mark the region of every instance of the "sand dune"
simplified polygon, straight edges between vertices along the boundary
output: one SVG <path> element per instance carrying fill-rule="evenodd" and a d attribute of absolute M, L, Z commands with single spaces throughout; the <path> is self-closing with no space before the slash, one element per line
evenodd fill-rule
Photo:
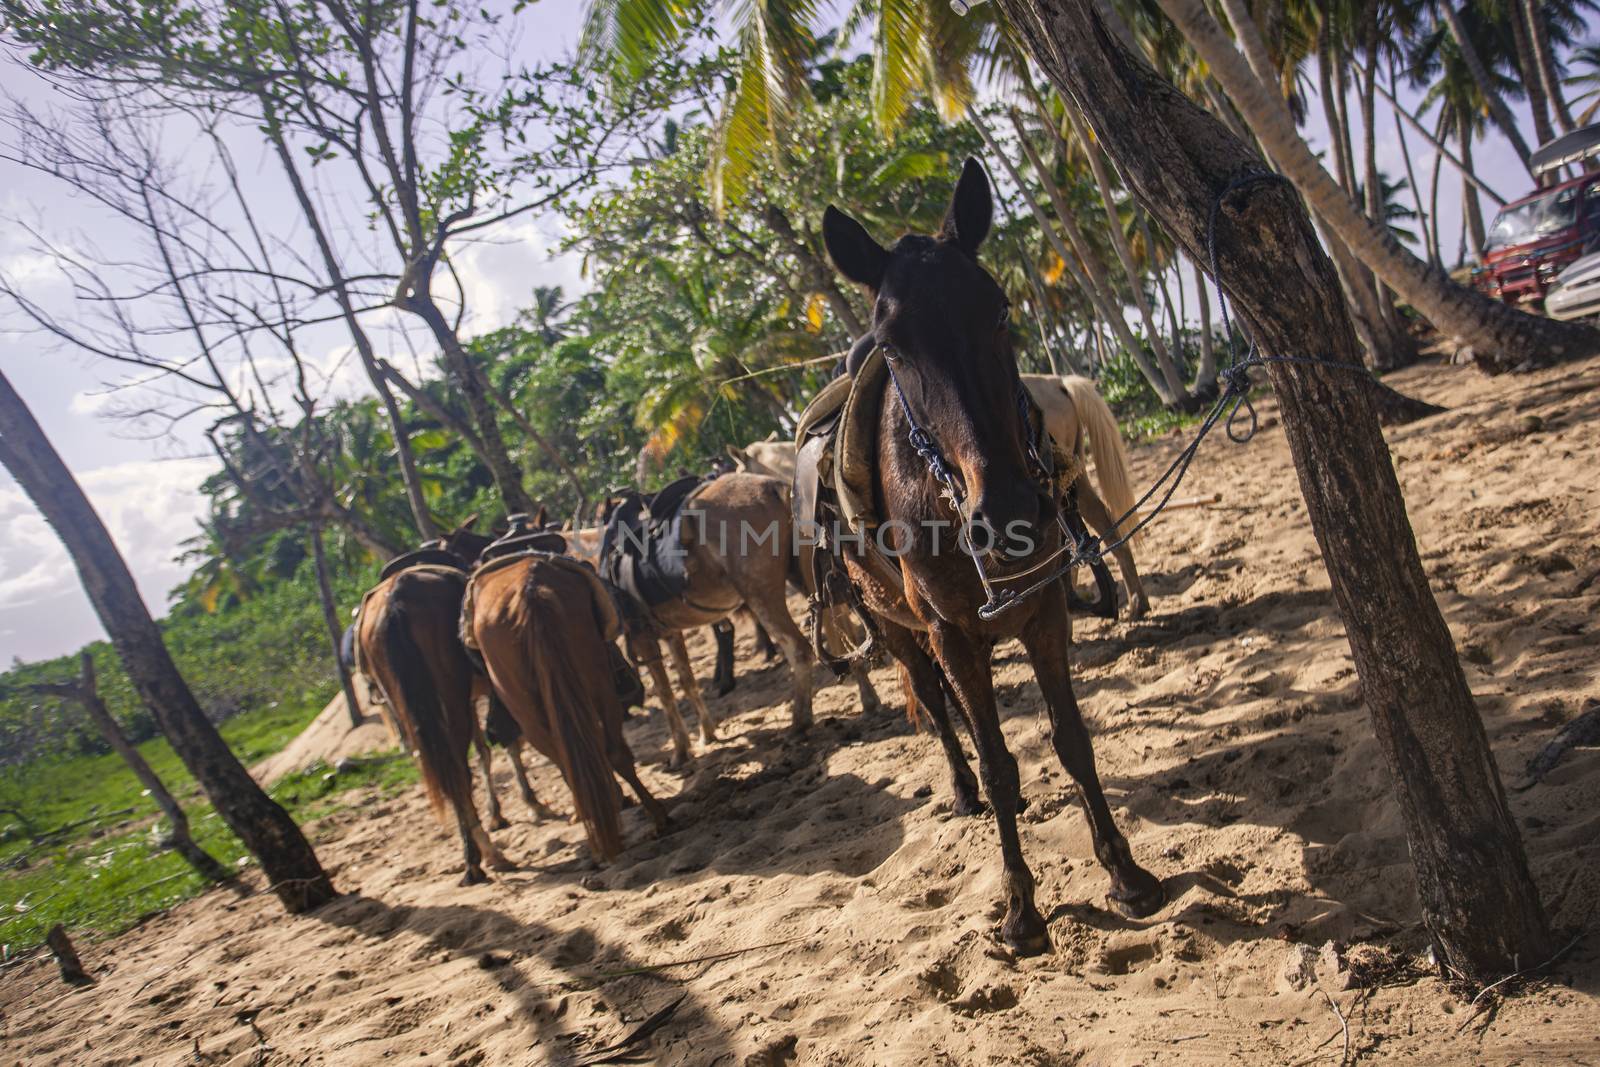
<path fill-rule="evenodd" d="M 1155 526 L 1144 558 L 1153 612 L 1141 623 L 1080 623 L 1074 667 L 1110 799 L 1138 858 L 1169 883 L 1172 903 L 1145 922 L 1114 915 L 1070 781 L 1049 752 L 1038 692 L 1015 644 L 998 650 L 997 688 L 1030 805 L 1022 833 L 1056 951 L 1017 962 L 996 941 L 1000 872 L 992 823 L 953 817 L 937 742 L 908 730 L 890 670 L 873 674 L 890 707 L 865 719 L 849 685 L 819 692 L 815 732 L 803 743 L 788 739 L 784 670 L 755 664 L 743 632 L 740 688 L 714 703 L 726 736 L 682 776 L 668 772 L 660 716 L 630 726 L 649 787 L 675 800 L 676 833 L 656 841 L 638 810 L 626 812 L 630 849 L 603 871 L 585 861 L 578 827 L 533 823 L 508 799 L 515 825 L 497 838 L 523 868 L 484 886 L 457 888 L 457 841 L 429 816 L 419 790 L 343 810 L 310 828 L 345 897 L 310 917 L 286 918 L 268 896 L 215 892 L 83 953 L 101 981 L 70 993 L 39 963 L 4 978 L 5 1059 L 31 1063 L 576 1064 L 678 1001 L 637 1061 L 670 1064 L 1338 1064 L 1345 1040 L 1368 1063 L 1592 1063 L 1600 1061 L 1600 945 L 1579 942 L 1544 981 L 1468 1027 L 1467 1002 L 1427 971 L 1405 840 L 1271 402 L 1252 444 L 1208 443 L 1183 494 L 1222 493 L 1222 505 L 1174 513 Z M 1459 644 L 1507 785 L 1558 728 L 1600 696 L 1595 616 L 1600 609 L 1600 361 L 1521 378 L 1489 380 L 1466 368 L 1413 368 L 1395 385 L 1450 406 L 1449 413 L 1389 434 L 1426 567 Z M 1578 749 L 1543 782 L 1510 797 L 1553 921 L 1565 931 L 1593 926 L 1600 894 L 1600 750 Z M 1177 439 L 1134 450 L 1137 483 L 1155 476 L 1179 445 Z M 565 800 L 551 768 L 539 767 L 540 795 Z M 1330 940 L 1346 946 L 1344 973 L 1319 955 Z M 694 651 L 708 677 L 710 647 L 698 638 Z"/>

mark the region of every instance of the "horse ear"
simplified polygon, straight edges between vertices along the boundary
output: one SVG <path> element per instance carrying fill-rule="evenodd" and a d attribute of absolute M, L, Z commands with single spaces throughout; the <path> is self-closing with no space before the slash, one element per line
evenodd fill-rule
<path fill-rule="evenodd" d="M 546 507 L 541 503 L 533 517 L 532 525 L 536 528 L 542 529 L 548 521 Z"/>
<path fill-rule="evenodd" d="M 454 534 L 461 534 L 472 530 L 475 526 L 479 519 L 479 513 L 474 512 L 463 520 L 452 532 Z"/>
<path fill-rule="evenodd" d="M 889 261 L 889 253 L 875 241 L 861 224 L 830 204 L 824 212 L 822 223 L 824 244 L 831 260 L 845 277 L 875 290 L 880 286 Z"/>
<path fill-rule="evenodd" d="M 743 471 L 746 457 L 743 450 L 731 444 L 725 444 L 725 451 L 734 464 L 737 470 Z"/>
<path fill-rule="evenodd" d="M 993 211 L 993 202 L 989 180 L 981 164 L 974 158 L 969 157 L 965 163 L 940 230 L 940 237 L 955 242 L 970 255 L 975 256 L 991 227 Z"/>

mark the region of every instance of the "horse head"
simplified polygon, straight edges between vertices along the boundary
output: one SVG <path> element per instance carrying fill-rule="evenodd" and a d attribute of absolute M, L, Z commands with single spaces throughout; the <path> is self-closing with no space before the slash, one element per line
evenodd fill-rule
<path fill-rule="evenodd" d="M 823 238 L 831 259 L 844 276 L 865 286 L 872 296 L 872 339 L 885 355 L 908 419 L 931 436 L 956 479 L 973 527 L 988 527 L 999 545 L 1032 539 L 1042 517 L 1053 513 L 1048 491 L 1030 472 L 1020 381 L 1009 328 L 1010 305 L 1003 289 L 978 261 L 978 251 L 992 224 L 993 202 L 987 175 L 975 159 L 965 163 L 938 234 L 903 236 L 888 249 L 880 245 L 860 223 L 830 205 L 823 216 Z"/>

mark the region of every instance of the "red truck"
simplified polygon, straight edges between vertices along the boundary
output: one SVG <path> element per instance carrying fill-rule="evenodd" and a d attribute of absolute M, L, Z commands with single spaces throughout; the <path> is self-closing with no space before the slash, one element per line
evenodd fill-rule
<path fill-rule="evenodd" d="M 1556 276 L 1577 258 L 1600 249 L 1600 175 L 1591 174 L 1539 192 L 1510 204 L 1498 214 L 1488 232 L 1483 256 L 1484 268 L 1479 280 L 1487 292 L 1507 303 L 1539 309 Z"/>

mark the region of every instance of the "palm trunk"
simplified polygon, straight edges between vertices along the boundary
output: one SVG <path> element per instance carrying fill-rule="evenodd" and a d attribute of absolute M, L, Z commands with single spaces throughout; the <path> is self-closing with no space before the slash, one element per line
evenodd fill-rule
<path fill-rule="evenodd" d="M 1551 122 L 1548 102 L 1539 65 L 1533 49 L 1526 8 L 1520 0 L 1511 0 L 1506 9 L 1506 17 L 1511 27 L 1516 63 L 1527 98 L 1535 129 L 1537 144 L 1542 145 L 1553 139 L 1555 135 Z"/>
<path fill-rule="evenodd" d="M 1340 43 L 1335 41 L 1332 47 L 1333 72 L 1335 87 L 1334 103 L 1339 127 L 1340 164 L 1344 172 L 1344 185 L 1349 194 L 1354 198 L 1358 189 L 1354 157 L 1353 134 L 1348 105 L 1348 78 L 1349 62 Z"/>
<path fill-rule="evenodd" d="M 1565 100 L 1541 0 L 1521 0 L 1530 30 L 1531 41 L 1543 89 L 1557 121 L 1563 132 L 1569 132 L 1577 126 Z"/>
<path fill-rule="evenodd" d="M 1087 134 L 1070 105 L 1065 109 L 1093 173 L 1106 215 L 1108 236 L 1129 283 L 1134 301 L 1163 373 L 1173 360 L 1170 352 L 1159 336 L 1148 300 L 1140 284 L 1141 276 L 1119 219 L 1111 181 L 1100 149 Z M 1044 109 L 1042 98 L 1034 93 L 1034 101 L 1041 119 L 1057 138 L 1063 157 L 1067 152 L 1058 130 Z M 1174 389 L 1177 395 L 1182 395 L 1182 390 Z M 1176 380 L 1181 386 L 1181 374 Z M 1023 134 L 1018 125 L 1019 138 Z"/>
<path fill-rule="evenodd" d="M 1461 175 L 1497 204 L 1503 205 L 1508 201 L 1474 173 L 1472 168 L 1452 153 L 1442 138 L 1442 132 L 1429 131 L 1416 117 L 1402 107 L 1393 92 L 1380 84 L 1376 87 L 1378 92 L 1391 106 L 1397 119 L 1402 119 L 1433 148 L 1441 160 L 1449 162 Z"/>
<path fill-rule="evenodd" d="M 1600 352 L 1600 333 L 1591 327 L 1532 316 L 1458 285 L 1405 250 L 1387 230 L 1372 223 L 1335 184 L 1306 146 L 1284 104 L 1261 87 L 1231 42 L 1199 0 L 1160 0 L 1161 4 L 1224 87 L 1282 171 L 1350 250 L 1396 293 L 1443 332 L 1472 347 L 1479 366 L 1490 373 L 1547 365 Z M 1068 0 L 1036 0 L 1054 5 Z"/>
<path fill-rule="evenodd" d="M 1431 177 L 1429 197 L 1430 199 L 1428 231 L 1429 235 L 1430 265 L 1437 270 L 1443 270 L 1444 264 L 1441 245 L 1438 197 L 1443 158 L 1442 152 L 1436 152 Z"/>
<path fill-rule="evenodd" d="M 1375 369 L 1392 369 L 1415 360 L 1415 342 L 1396 322 L 1391 304 L 1387 309 L 1372 270 L 1357 260 L 1342 239 L 1326 221 L 1313 214 L 1314 224 L 1333 260 L 1359 338 L 1367 356 L 1367 364 Z M 1337 57 L 1331 52 L 1325 25 L 1318 33 L 1318 64 L 1322 101 L 1341 174 L 1341 184 L 1352 202 L 1357 188 L 1349 144 L 1348 118 L 1340 103 L 1344 94 L 1335 92 L 1330 72 Z M 1266 97 L 1284 108 L 1271 57 L 1256 24 L 1242 0 L 1223 0 L 1223 7 L 1253 75 Z"/>
<path fill-rule="evenodd" d="M 221 738 L 178 671 L 120 553 L 84 493 L 5 376 L 0 373 L 0 460 L 54 529 L 72 559 L 86 591 L 140 698 L 151 710 L 172 747 L 201 786 L 222 818 L 259 862 L 273 891 L 291 914 L 311 910 L 338 895 L 303 834 L 287 813 L 258 786 Z"/>
<path fill-rule="evenodd" d="M 311 523 L 309 537 L 311 544 L 320 605 L 330 640 L 333 658 L 352 730 L 360 727 L 364 721 L 349 670 L 341 653 L 343 632 L 333 592 L 320 523 Z"/>
<path fill-rule="evenodd" d="M 1509 109 L 1500 95 L 1466 31 L 1452 0 L 1444 0 L 1436 6 L 1444 20 L 1468 70 L 1496 125 L 1506 137 L 1531 177 L 1530 150 Z"/>
<path fill-rule="evenodd" d="M 1031 195 L 1014 163 L 999 148 L 987 126 L 975 111 L 968 115 L 992 156 L 998 160 L 1022 195 L 1041 230 L 1063 262 L 1064 266 L 1101 318 L 1105 319 L 1120 343 L 1134 361 L 1164 406 L 1175 407 L 1178 397 L 1168 387 L 1165 379 L 1149 361 L 1137 339 L 1133 336 L 1117 307 L 1079 265 L 1078 259 Z"/>
<path fill-rule="evenodd" d="M 1463 180 L 1462 189 L 1463 212 L 1473 261 L 1481 262 L 1483 250 L 1486 243 L 1486 231 L 1483 215 L 1475 186 Z M 1470 123 L 1463 121 L 1461 129 L 1461 156 L 1470 169 L 1472 159 L 1472 134 Z"/>
<path fill-rule="evenodd" d="M 1419 237 L 1431 263 L 1437 260 L 1430 240 L 1428 224 L 1430 216 L 1429 212 L 1423 201 L 1422 190 L 1417 180 L 1412 157 L 1404 126 L 1399 117 L 1397 108 L 1393 119 L 1405 169 L 1407 183 L 1410 189 L 1417 216 Z M 1389 73 L 1391 84 L 1395 82 L 1394 62 L 1391 54 Z"/>
<path fill-rule="evenodd" d="M 1442 961 L 1462 976 L 1496 978 L 1549 955 L 1551 936 L 1469 687 L 1454 652 L 1450 631 L 1431 596 L 1332 267 L 1320 248 L 1298 198 L 1273 182 L 1234 188 L 1222 205 L 1216 247 L 1223 277 L 1251 330 L 1269 353 L 1315 354 L 1351 369 L 1318 369 L 1280 364 L 1268 366 L 1311 523 L 1324 557 L 1378 741 L 1394 779 L 1417 876 L 1423 915 Z M 1138 198 L 1194 258 L 1205 254 L 1215 202 L 1243 175 L 1262 172 L 1253 152 L 1104 32 L 1089 0 L 996 0 L 1061 92 L 1080 106 Z"/>

